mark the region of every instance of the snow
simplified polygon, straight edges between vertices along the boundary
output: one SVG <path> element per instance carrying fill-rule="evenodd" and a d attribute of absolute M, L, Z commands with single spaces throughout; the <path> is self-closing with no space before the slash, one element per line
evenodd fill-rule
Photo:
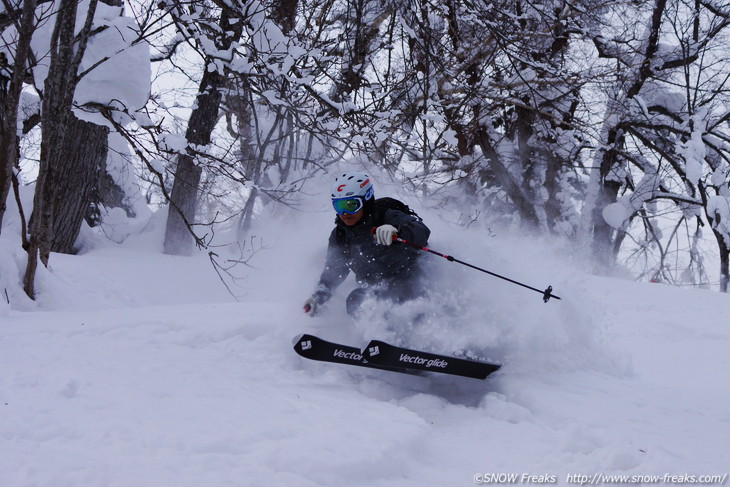
<path fill-rule="evenodd" d="M 187 141 L 182 134 L 171 133 L 167 133 L 160 136 L 159 144 L 162 150 L 172 152 L 181 153 L 185 153 L 187 149 L 188 145 Z"/>
<path fill-rule="evenodd" d="M 633 213 L 633 209 L 626 206 L 623 202 L 619 201 L 607 205 L 602 211 L 602 215 L 605 221 L 613 228 L 620 229 Z"/>
<path fill-rule="evenodd" d="M 110 58 L 97 66 L 80 80 L 75 93 L 74 102 L 79 105 L 93 102 L 110 105 L 119 110 L 133 113 L 145 106 L 149 98 L 151 73 L 149 45 L 144 41 L 135 43 L 138 34 L 135 30 L 136 25 L 133 19 L 126 17 L 116 17 L 104 21 L 108 28 L 90 38 L 80 71 L 85 71 L 104 59 Z M 81 110 L 74 111 L 78 117 L 99 124 L 109 123 L 100 115 Z M 121 123 L 129 122 L 129 118 L 116 115 Z"/>
<path fill-rule="evenodd" d="M 374 307 L 365 319 L 353 322 L 345 314 L 342 301 L 352 283 L 348 281 L 319 318 L 304 316 L 300 306 L 315 286 L 332 217 L 324 204 L 305 206 L 291 217 L 271 216 L 255 231 L 265 244 L 238 273 L 237 302 L 228 294 L 203 254 L 187 258 L 160 254 L 163 220 L 158 214 L 120 246 L 97 236 L 81 256 L 51 255 L 51 269 L 40 273 L 37 305 L 20 304 L 14 294 L 0 311 L 0 486 L 258 486 L 262 485 L 403 487 L 477 485 L 490 475 L 531 474 L 568 486 L 568 475 L 726 475 L 730 464 L 730 352 L 728 295 L 589 275 L 561 243 L 481 229 L 451 227 L 434 212 L 418 211 L 432 228 L 431 247 L 541 288 L 551 283 L 560 299 L 544 304 L 538 294 L 429 255 L 436 292 L 430 298 L 399 308 Z M 420 377 L 307 361 L 293 352 L 290 339 L 305 331 L 335 341 L 364 344 L 366 338 L 394 338 L 406 332 L 409 343 L 444 352 L 468 350 L 502 361 L 503 369 L 485 381 L 438 376 Z M 4 231 L 0 240 L 0 285 L 12 285 L 6 273 L 23 253 L 14 250 L 12 232 Z M 427 310 L 430 314 L 420 327 L 403 324 L 411 312 Z"/>
<path fill-rule="evenodd" d="M 96 7 L 93 28 L 99 30 L 90 38 L 78 73 L 83 73 L 90 69 L 79 81 L 74 97 L 74 105 L 79 106 L 88 103 L 97 103 L 111 106 L 115 109 L 132 113 L 144 107 L 149 98 L 151 73 L 149 46 L 146 41 L 138 41 L 138 28 L 133 18 L 120 15 L 123 9 L 100 3 Z M 32 67 L 35 86 L 42 87 L 48 74 L 50 63 L 50 40 L 55 24 L 55 15 L 51 15 L 42 21 L 32 38 L 31 45 L 39 61 Z M 79 118 L 96 124 L 110 125 L 105 118 L 92 109 L 74 109 L 75 115 Z M 83 1 L 78 6 L 76 30 L 81 31 L 89 6 L 89 1 Z M 128 116 L 116 111 L 114 115 L 117 122 L 124 124 L 131 122 Z M 49 7 L 45 3 L 37 8 L 37 17 L 43 17 L 42 11 L 47 13 Z"/>
<path fill-rule="evenodd" d="M 693 116 L 694 126 L 690 140 L 686 143 L 680 144 L 679 149 L 679 153 L 683 155 L 686 161 L 686 177 L 692 184 L 697 185 L 703 173 L 702 167 L 704 159 L 706 155 L 706 148 L 705 143 L 702 137 L 702 133 L 706 130 L 706 122 L 702 121 L 707 115 L 705 109 L 702 112 Z"/>

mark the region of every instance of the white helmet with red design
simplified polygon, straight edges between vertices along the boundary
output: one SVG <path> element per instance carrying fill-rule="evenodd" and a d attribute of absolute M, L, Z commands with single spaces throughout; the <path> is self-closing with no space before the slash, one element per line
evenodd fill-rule
<path fill-rule="evenodd" d="M 373 184 L 368 176 L 361 172 L 357 172 L 353 171 L 344 173 L 336 177 L 332 185 L 331 192 L 331 199 L 336 199 L 358 197 L 363 198 L 363 203 L 373 198 L 374 194 Z"/>

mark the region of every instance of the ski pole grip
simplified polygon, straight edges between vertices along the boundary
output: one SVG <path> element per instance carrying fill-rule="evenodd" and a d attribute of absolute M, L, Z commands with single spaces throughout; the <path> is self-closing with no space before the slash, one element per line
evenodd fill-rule
<path fill-rule="evenodd" d="M 305 313 L 309 313 L 311 310 L 311 305 L 307 304 L 305 304 L 303 308 Z"/>

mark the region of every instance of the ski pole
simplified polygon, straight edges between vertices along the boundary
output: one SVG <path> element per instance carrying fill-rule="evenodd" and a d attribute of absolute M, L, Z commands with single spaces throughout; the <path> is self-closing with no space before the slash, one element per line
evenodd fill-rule
<path fill-rule="evenodd" d="M 395 236 L 393 240 L 402 243 L 423 251 L 439 256 L 446 259 L 451 262 L 455 262 L 485 273 L 523 287 L 539 293 L 543 295 L 543 300 L 546 304 L 550 298 L 561 299 L 559 296 L 552 294 L 552 286 L 548 286 L 544 291 L 538 289 L 520 282 L 487 270 L 457 259 L 452 256 L 444 254 L 408 241 L 402 238 Z"/>

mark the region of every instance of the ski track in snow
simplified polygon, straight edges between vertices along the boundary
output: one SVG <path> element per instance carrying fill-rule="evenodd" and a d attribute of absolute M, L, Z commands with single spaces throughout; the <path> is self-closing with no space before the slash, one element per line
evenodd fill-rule
<path fill-rule="evenodd" d="M 0 486 L 149 487 L 294 485 L 299 486 L 470 486 L 478 473 L 554 475 L 558 484 L 567 485 L 567 474 L 725 474 L 730 468 L 730 424 L 728 296 L 586 276 L 556 284 L 565 299 L 544 304 L 534 297 L 496 286 L 480 319 L 467 313 L 466 324 L 454 320 L 437 342 L 438 323 L 428 322 L 413 334 L 414 343 L 455 349 L 471 342 L 485 347 L 505 363 L 503 369 L 486 381 L 439 376 L 419 377 L 306 361 L 292 352 L 291 337 L 306 331 L 334 340 L 358 340 L 382 328 L 349 322 L 335 306 L 315 321 L 301 314 L 300 296 L 259 299 L 263 292 L 235 304 L 215 290 L 215 277 L 198 282 L 189 293 L 159 291 L 174 281 L 202 275 L 199 259 L 174 259 L 175 273 L 155 268 L 167 280 L 154 286 L 136 281 L 131 292 L 128 281 L 159 260 L 117 250 L 75 258 L 54 255 L 56 281 L 47 279 L 49 309 L 6 313 L 0 320 Z M 89 282 L 82 297 L 57 290 Z"/>

